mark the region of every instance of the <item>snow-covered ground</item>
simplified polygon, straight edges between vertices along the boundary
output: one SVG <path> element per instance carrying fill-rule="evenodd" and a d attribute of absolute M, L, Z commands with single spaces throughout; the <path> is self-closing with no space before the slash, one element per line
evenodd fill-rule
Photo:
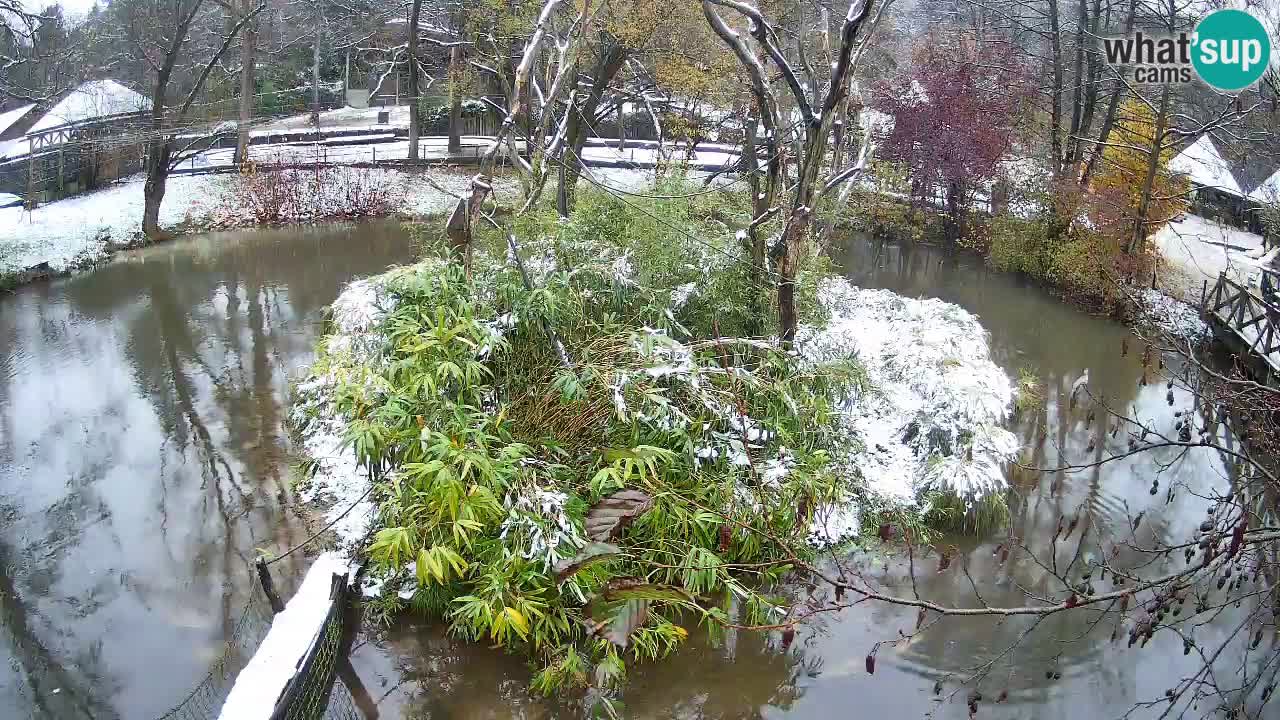
<path fill-rule="evenodd" d="M 42 205 L 29 212 L 21 207 L 0 208 L 0 274 L 23 271 L 46 264 L 53 272 L 62 272 L 102 259 L 114 249 L 134 243 L 139 238 L 143 211 L 143 178 L 137 176 L 103 190 Z M 206 222 L 217 206 L 225 180 L 217 176 L 177 176 L 170 180 L 160 216 L 161 226 L 171 227 L 187 222 Z"/>
<path fill-rule="evenodd" d="M 346 436 L 348 422 L 335 405 L 334 390 L 349 372 L 370 372 L 378 367 L 378 360 L 384 341 L 374 330 L 394 307 L 394 299 L 385 292 L 377 277 L 349 283 L 332 305 L 334 332 L 325 340 L 327 353 L 335 359 L 328 372 L 310 376 L 297 386 L 291 419 L 301 431 L 304 449 L 314 464 L 311 476 L 300 493 L 302 502 L 327 505 L 326 522 L 334 523 L 333 529 L 341 546 L 352 547 L 366 535 L 376 514 L 376 503 L 368 496 L 370 482 Z"/>
<path fill-rule="evenodd" d="M 1160 283 L 1165 291 L 1176 298 L 1198 304 L 1203 284 L 1206 280 L 1211 290 L 1220 273 L 1225 272 L 1233 279 L 1246 284 L 1256 284 L 1259 271 L 1257 260 L 1262 254 L 1262 239 L 1259 235 L 1211 221 L 1189 213 L 1181 220 L 1167 224 L 1154 235 L 1156 246 L 1169 264 Z"/>

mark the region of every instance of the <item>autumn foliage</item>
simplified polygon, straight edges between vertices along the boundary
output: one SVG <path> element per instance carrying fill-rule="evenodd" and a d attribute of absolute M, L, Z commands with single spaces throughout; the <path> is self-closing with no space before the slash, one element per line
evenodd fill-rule
<path fill-rule="evenodd" d="M 970 205 L 975 193 L 996 176 L 999 161 L 1009 151 L 1015 122 L 1029 94 L 1029 87 L 1016 59 L 1006 45 L 979 45 L 969 39 L 949 40 L 933 33 L 916 50 L 911 71 L 878 84 L 872 93 L 875 107 L 893 117 L 893 127 L 884 138 L 879 153 L 881 159 L 901 164 L 908 171 L 913 199 L 924 201 L 942 193 L 949 216 L 954 220 Z"/>

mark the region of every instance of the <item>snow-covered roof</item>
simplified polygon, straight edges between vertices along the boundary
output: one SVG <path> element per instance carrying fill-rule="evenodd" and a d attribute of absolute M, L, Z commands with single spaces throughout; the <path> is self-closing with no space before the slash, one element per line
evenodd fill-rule
<path fill-rule="evenodd" d="M 150 99 L 112 80 L 101 80 L 83 83 L 68 93 L 33 125 L 27 133 L 33 133 L 67 124 L 147 110 L 151 108 Z"/>
<path fill-rule="evenodd" d="M 0 114 L 0 133 L 2 133 L 29 112 L 35 105 L 29 104 Z"/>
<path fill-rule="evenodd" d="M 1206 133 L 1171 160 L 1168 167 L 1171 172 L 1186 175 L 1194 185 L 1212 188 L 1244 198 L 1244 194 L 1232 173 L 1230 166 L 1222 157 Z"/>
<path fill-rule="evenodd" d="M 1248 199 L 1264 203 L 1271 203 L 1280 202 L 1280 170 L 1277 170 L 1248 195 Z"/>

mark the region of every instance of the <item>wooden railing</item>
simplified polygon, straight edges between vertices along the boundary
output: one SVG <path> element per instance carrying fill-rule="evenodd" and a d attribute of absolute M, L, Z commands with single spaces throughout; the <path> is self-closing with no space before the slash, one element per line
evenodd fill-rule
<path fill-rule="evenodd" d="M 1206 311 L 1223 326 L 1237 335 L 1249 352 L 1262 356 L 1274 368 L 1280 371 L 1280 357 L 1271 355 L 1280 349 L 1280 338 L 1277 333 L 1280 328 L 1280 309 L 1246 287 L 1231 280 L 1223 273 L 1219 277 L 1208 300 Z"/>

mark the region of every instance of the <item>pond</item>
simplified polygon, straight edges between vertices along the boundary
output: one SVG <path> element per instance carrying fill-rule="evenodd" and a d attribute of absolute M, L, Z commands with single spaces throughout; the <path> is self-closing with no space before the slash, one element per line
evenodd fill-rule
<path fill-rule="evenodd" d="M 289 381 L 311 362 L 325 307 L 346 281 L 413 258 L 413 244 L 398 223 L 382 222 L 207 234 L 137 251 L 95 272 L 26 287 L 0 299 L 0 661 L 0 704 L 24 718 L 154 718 L 175 704 L 207 673 L 251 593 L 254 548 L 281 550 L 308 536 L 307 524 L 293 507 L 291 443 L 284 428 Z M 625 694 L 626 715 L 643 718 L 824 718 L 836 715 L 962 718 L 969 714 L 958 681 L 1017 640 L 1032 620 L 958 619 L 935 624 L 912 641 L 881 647 L 875 676 L 865 673 L 864 658 L 876 642 L 892 640 L 915 626 L 915 611 L 869 603 L 825 618 L 784 652 L 775 638 L 746 634 L 718 647 L 696 638 L 671 661 L 632 668 Z M 1011 375 L 1032 368 L 1044 383 L 1045 405 L 1019 417 L 1016 428 L 1032 465 L 1079 462 L 1123 446 L 1123 435 L 1090 444 L 1099 428 L 1067 400 L 1075 380 L 1088 369 L 1093 391 L 1145 418 L 1165 418 L 1190 400 L 1179 393 L 1172 408 L 1155 373 L 1144 387 L 1140 352 L 1121 353 L 1126 327 L 1064 305 L 1041 289 L 932 248 L 852 240 L 836 258 L 857 284 L 952 301 L 979 315 L 991 335 L 994 357 Z M 1156 699 L 1188 666 L 1180 641 L 1165 632 L 1140 651 L 1111 640 L 1112 625 L 1089 629 L 1078 617 L 1055 616 L 992 667 L 980 688 L 989 700 L 1007 688 L 1008 703 L 983 705 L 982 717 L 1119 717 L 1136 702 Z M 1159 474 L 1159 493 L 1150 492 L 1158 467 L 1147 457 L 1098 466 L 1086 472 L 1026 474 L 1015 485 L 1012 532 L 1045 559 L 1060 517 L 1090 518 L 1107 547 L 1122 539 L 1184 538 L 1202 521 L 1206 504 L 1195 495 L 1227 485 L 1228 464 L 1206 449 L 1191 453 Z M 384 717 L 463 718 L 564 717 L 571 708 L 527 694 L 529 671 L 520 660 L 447 639 L 438 628 L 405 621 L 385 637 L 360 642 L 353 661 Z M 1051 595 L 1050 575 L 1026 557 L 998 563 L 1004 532 L 953 540 L 984 598 L 992 605 L 1024 605 L 1023 591 Z M 945 603 L 973 604 L 973 592 L 962 571 L 937 572 L 933 556 L 919 575 L 920 594 Z M 902 556 L 876 551 L 850 558 L 889 591 L 910 593 Z M 275 567 L 286 593 L 305 569 L 306 561 L 294 555 Z M 1206 625 L 1197 639 L 1209 641 L 1217 630 Z M 1065 563 L 1076 548 L 1056 544 Z M 1135 536 L 1130 519 L 1147 512 Z"/>

